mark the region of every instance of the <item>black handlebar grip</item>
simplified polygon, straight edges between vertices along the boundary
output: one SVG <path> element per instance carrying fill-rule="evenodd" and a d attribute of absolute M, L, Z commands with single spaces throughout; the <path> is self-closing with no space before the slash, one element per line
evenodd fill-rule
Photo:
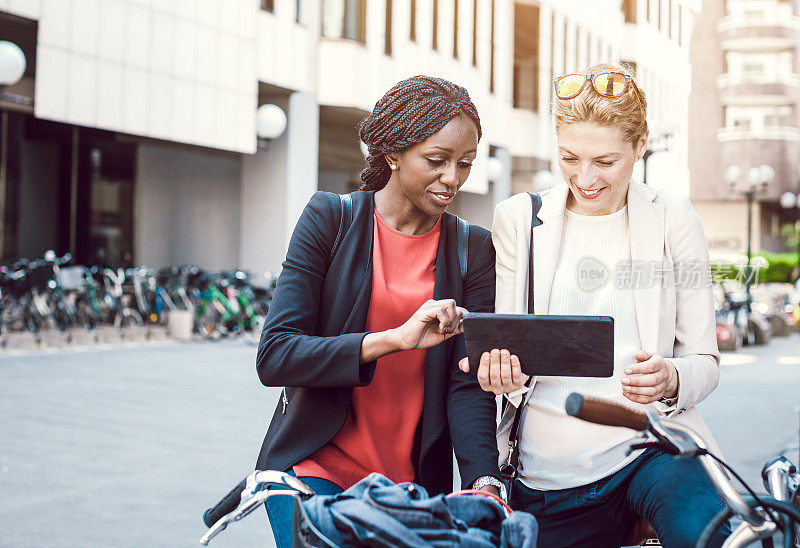
<path fill-rule="evenodd" d="M 628 428 L 639 431 L 647 430 L 648 425 L 648 419 L 646 414 L 640 411 L 626 407 L 615 402 L 587 396 L 577 393 L 572 393 L 567 398 L 565 404 L 565 411 L 570 415 L 583 420 L 597 424 Z"/>
<path fill-rule="evenodd" d="M 203 520 L 206 526 L 210 527 L 224 516 L 237 508 L 241 499 L 241 494 L 246 485 L 246 477 L 213 507 L 206 510 L 203 515 Z"/>

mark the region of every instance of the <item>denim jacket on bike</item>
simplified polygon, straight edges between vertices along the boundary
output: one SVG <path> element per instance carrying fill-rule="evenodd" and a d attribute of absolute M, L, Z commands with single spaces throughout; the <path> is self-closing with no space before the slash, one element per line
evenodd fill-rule
<path fill-rule="evenodd" d="M 535 548 L 538 534 L 538 526 L 533 516 L 524 512 L 516 512 L 506 518 L 503 508 L 496 502 L 486 497 L 471 495 L 460 495 L 448 498 L 441 495 L 430 498 L 424 487 L 411 483 L 395 484 L 380 474 L 374 473 L 341 494 L 330 496 L 316 496 L 303 503 L 309 518 L 328 539 L 340 546 L 364 545 L 392 547 L 458 546 L 468 548 L 491 548 L 497 546 L 512 548 Z"/>

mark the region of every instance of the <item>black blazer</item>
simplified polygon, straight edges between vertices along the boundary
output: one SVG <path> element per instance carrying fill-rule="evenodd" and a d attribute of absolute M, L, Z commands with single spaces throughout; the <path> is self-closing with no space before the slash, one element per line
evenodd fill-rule
<path fill-rule="evenodd" d="M 350 409 L 353 387 L 369 385 L 377 362 L 360 365 L 359 355 L 371 296 L 374 192 L 353 192 L 353 222 L 342 236 L 332 260 L 328 257 L 340 227 L 341 207 L 338 195 L 318 191 L 309 201 L 294 230 L 258 348 L 256 370 L 264 386 L 287 386 L 275 411 L 257 462 L 257 468 L 286 470 L 329 442 L 340 430 Z M 469 487 L 481 475 L 499 476 L 496 440 L 496 405 L 494 395 L 481 390 L 474 373 L 466 375 L 457 368 L 458 359 L 466 355 L 463 334 L 427 350 L 422 417 L 414 446 L 416 480 L 433 494 L 449 492 L 452 487 L 452 448 L 457 456 L 463 487 Z M 489 231 L 473 225 L 469 231 L 467 275 L 462 283 L 457 252 L 456 218 L 444 213 L 436 263 L 434 299 L 452 298 L 471 312 L 493 312 L 495 295 L 494 250 Z"/>

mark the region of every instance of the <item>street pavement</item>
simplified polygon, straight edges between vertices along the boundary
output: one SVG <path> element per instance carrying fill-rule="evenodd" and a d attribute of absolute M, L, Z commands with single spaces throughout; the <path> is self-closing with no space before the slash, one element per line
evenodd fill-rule
<path fill-rule="evenodd" d="M 756 492 L 764 492 L 760 470 L 767 459 L 781 452 L 796 464 L 800 465 L 798 450 L 800 426 L 800 337 L 795 333 L 785 338 L 776 338 L 769 345 L 758 347 L 747 347 L 736 353 L 723 353 L 719 385 L 713 393 L 698 406 L 719 445 L 724 457 Z"/>
<path fill-rule="evenodd" d="M 0 354 L 0 547 L 97 546 L 194 546 L 205 531 L 201 513 L 251 471 L 280 390 L 261 387 L 254 372 L 255 348 L 234 340 L 217 343 L 157 343 Z M 761 492 L 760 469 L 766 458 L 784 450 L 797 463 L 800 389 L 800 338 L 794 335 L 766 346 L 724 356 L 719 387 L 700 407 L 727 460 Z M 264 511 L 259 510 L 212 540 L 211 547 L 273 546 Z"/>

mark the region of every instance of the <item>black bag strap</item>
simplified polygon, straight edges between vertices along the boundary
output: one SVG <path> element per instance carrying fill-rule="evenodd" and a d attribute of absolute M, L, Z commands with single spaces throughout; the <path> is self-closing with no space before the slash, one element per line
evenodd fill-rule
<path fill-rule="evenodd" d="M 468 251 L 469 223 L 465 220 L 455 215 L 452 215 L 456 222 L 457 240 L 457 250 L 460 272 L 462 280 L 466 278 L 468 261 Z M 332 260 L 345 233 L 352 223 L 353 211 L 352 194 L 339 195 L 341 210 L 340 223 L 336 238 L 331 248 L 328 261 Z"/>
<path fill-rule="evenodd" d="M 525 397 L 517 408 L 514 417 L 509 434 L 509 454 L 506 463 L 502 466 L 500 471 L 503 476 L 511 480 L 515 480 L 518 474 L 519 451 L 518 447 L 519 437 L 519 428 L 524 407 L 524 403 Z M 532 215 L 529 251 L 528 284 L 528 291 L 527 314 L 534 314 L 534 266 L 533 243 L 534 245 L 533 232 L 534 228 L 543 222 L 537 217 L 542 204 L 540 195 L 536 193 L 529 193 L 532 205 Z M 527 387 L 532 380 L 529 379 L 526 384 Z"/>
<path fill-rule="evenodd" d="M 533 231 L 535 227 L 541 225 L 542 223 L 538 216 L 542 204 L 540 195 L 536 193 L 529 193 L 532 204 L 532 214 L 531 231 L 529 249 L 528 287 L 528 295 L 527 314 L 534 314 L 534 274 L 533 237 Z"/>
<path fill-rule="evenodd" d="M 457 247 L 460 270 L 462 281 L 466 279 L 468 259 L 468 248 L 469 228 L 469 224 L 466 220 L 454 215 L 457 223 Z"/>
<path fill-rule="evenodd" d="M 353 209 L 352 198 L 351 194 L 338 195 L 339 197 L 341 208 L 340 223 L 338 232 L 329 254 L 329 264 L 332 260 L 345 233 L 352 223 Z"/>

